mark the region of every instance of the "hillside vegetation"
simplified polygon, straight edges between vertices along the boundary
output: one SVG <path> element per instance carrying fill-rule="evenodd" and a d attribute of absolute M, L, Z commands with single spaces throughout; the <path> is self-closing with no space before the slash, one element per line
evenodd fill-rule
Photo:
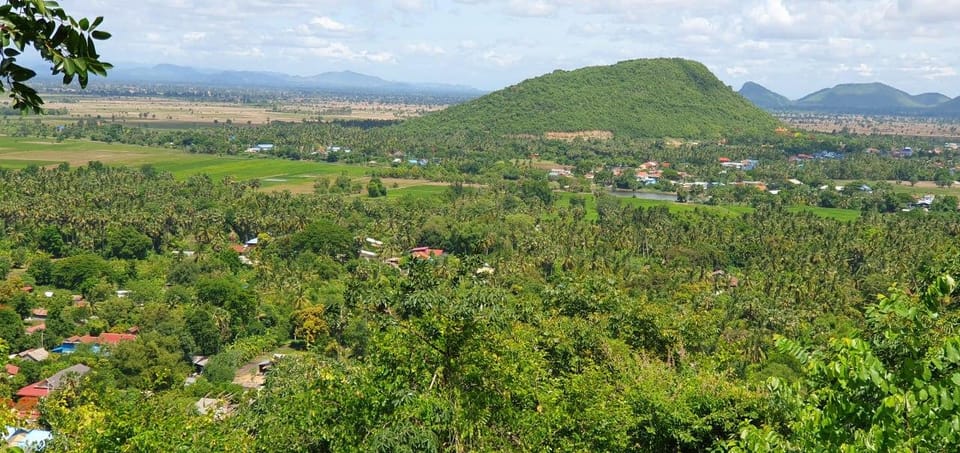
<path fill-rule="evenodd" d="M 841 109 L 881 110 L 894 109 L 911 109 L 922 108 L 926 106 L 907 93 L 881 83 L 870 83 L 868 84 L 842 84 L 832 88 L 821 90 L 798 100 L 796 104 L 800 108 Z"/>
<path fill-rule="evenodd" d="M 779 110 L 789 108 L 792 102 L 789 98 L 774 92 L 754 82 L 746 82 L 738 93 L 761 108 L 769 110 Z"/>
<path fill-rule="evenodd" d="M 780 125 L 776 119 L 753 105 L 719 80 L 703 64 L 683 59 L 650 59 L 626 61 L 610 66 L 591 67 L 570 71 L 558 71 L 532 79 L 449 109 L 405 122 L 399 127 L 409 132 L 428 134 L 448 134 L 461 132 L 489 134 L 500 136 L 525 134 L 542 135 L 549 132 L 610 131 L 616 136 L 660 138 L 666 137 L 703 138 L 771 133 Z"/>
<path fill-rule="evenodd" d="M 957 102 L 940 93 L 931 92 L 914 95 L 882 83 L 850 83 L 822 89 L 796 100 L 792 100 L 753 82 L 746 82 L 738 93 L 757 106 L 769 111 L 810 111 L 834 113 L 862 114 L 938 116 L 955 116 L 959 110 L 950 104 Z"/>
<path fill-rule="evenodd" d="M 941 104 L 934 108 L 934 112 L 939 115 L 944 116 L 960 116 L 960 97 L 954 99 L 947 102 Z"/>

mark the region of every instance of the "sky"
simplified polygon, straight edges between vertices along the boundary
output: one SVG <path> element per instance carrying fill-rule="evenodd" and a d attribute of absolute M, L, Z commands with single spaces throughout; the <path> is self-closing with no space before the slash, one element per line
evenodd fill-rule
<path fill-rule="evenodd" d="M 554 70 L 609 64 L 636 58 L 679 57 L 702 61 L 722 80 L 737 89 L 746 81 L 755 81 L 793 99 L 839 83 L 882 81 L 914 94 L 936 90 L 954 98 L 960 94 L 960 0 L 365 0 L 60 0 L 60 4 L 73 16 L 106 16 L 102 28 L 114 36 L 98 47 L 103 58 L 117 65 L 163 63 L 232 70 L 266 70 L 301 75 L 350 70 L 397 81 L 463 84 L 486 90 L 499 89 Z"/>

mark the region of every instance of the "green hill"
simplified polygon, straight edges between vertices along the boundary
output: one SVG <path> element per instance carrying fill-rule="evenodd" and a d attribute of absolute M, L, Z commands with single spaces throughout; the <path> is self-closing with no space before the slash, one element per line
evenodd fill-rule
<path fill-rule="evenodd" d="M 787 109 L 791 106 L 792 101 L 786 97 L 772 91 L 754 82 L 746 82 L 739 91 L 741 95 L 759 107 L 768 110 L 782 110 Z"/>
<path fill-rule="evenodd" d="M 931 109 L 931 113 L 936 116 L 949 117 L 960 117 L 960 97 L 956 98 L 941 104 Z"/>
<path fill-rule="evenodd" d="M 703 138 L 772 133 L 780 124 L 778 120 L 752 104 L 720 81 L 701 63 L 680 59 L 645 59 L 627 61 L 609 66 L 588 67 L 572 71 L 558 71 L 532 79 L 445 110 L 407 121 L 397 127 L 412 133 L 432 134 L 475 133 L 503 136 L 528 134 L 540 136 L 552 132 L 575 133 L 589 131 L 606 131 L 618 136 L 661 138 Z"/>
<path fill-rule="evenodd" d="M 917 102 L 925 106 L 933 107 L 950 101 L 952 99 L 947 96 L 943 94 L 939 93 L 923 93 L 912 97 Z"/>
<path fill-rule="evenodd" d="M 903 91 L 881 83 L 868 83 L 864 84 L 843 84 L 830 88 L 821 90 L 807 96 L 795 102 L 795 106 L 802 109 L 829 111 L 881 113 L 904 113 L 926 108 L 930 104 L 925 104 L 925 97 L 920 100 Z"/>

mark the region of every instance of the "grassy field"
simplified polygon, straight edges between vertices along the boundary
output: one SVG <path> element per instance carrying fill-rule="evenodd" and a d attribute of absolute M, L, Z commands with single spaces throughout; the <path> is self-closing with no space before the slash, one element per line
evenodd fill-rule
<path fill-rule="evenodd" d="M 692 212 L 696 210 L 705 211 L 727 216 L 735 216 L 755 212 L 754 207 L 737 205 L 718 206 L 689 203 L 681 203 L 670 201 L 651 200 L 636 198 L 619 198 L 622 202 L 635 207 L 642 207 L 647 208 L 661 206 L 668 208 L 673 213 Z M 853 221 L 860 217 L 860 211 L 832 208 L 825 208 L 805 206 L 795 206 L 787 209 L 792 212 L 810 212 L 821 217 L 842 221 Z M 593 195 L 586 194 L 559 193 L 557 203 L 558 207 L 568 207 L 571 199 L 576 196 L 585 197 L 588 219 L 596 220 L 598 216 L 596 208 L 596 201 Z"/>
<path fill-rule="evenodd" d="M 50 115 L 44 119 L 52 124 L 71 124 L 82 118 L 104 118 L 119 121 L 129 126 L 144 126 L 152 128 L 189 128 L 224 123 L 259 125 L 274 121 L 299 122 L 303 120 L 362 119 L 393 120 L 418 116 L 426 112 L 440 110 L 446 106 L 430 105 L 385 103 L 370 101 L 347 101 L 330 98 L 302 99 L 298 101 L 288 100 L 282 105 L 277 104 L 261 105 L 224 102 L 204 102 L 162 98 L 77 96 L 51 93 L 45 97 L 47 110 L 66 109 L 68 115 Z"/>
<path fill-rule="evenodd" d="M 72 166 L 80 166 L 94 160 L 109 165 L 138 166 L 151 163 L 158 170 L 172 173 L 176 178 L 185 178 L 193 174 L 205 173 L 217 180 L 230 177 L 240 180 L 260 179 L 263 187 L 312 185 L 313 179 L 319 176 L 332 176 L 344 174 L 352 178 L 361 178 L 368 172 L 367 167 L 320 162 L 295 161 L 251 156 L 221 156 L 202 154 L 192 154 L 177 150 L 74 140 L 68 140 L 60 143 L 39 141 L 35 139 L 8 137 L 0 137 L 0 167 L 19 169 L 29 165 L 50 166 L 66 162 Z"/>
<path fill-rule="evenodd" d="M 861 214 L 859 211 L 846 209 L 817 207 L 809 206 L 794 206 L 787 209 L 792 212 L 810 212 L 822 217 L 846 222 L 855 220 L 859 218 Z"/>
<path fill-rule="evenodd" d="M 940 187 L 931 181 L 921 181 L 912 186 L 907 182 L 902 182 L 898 184 L 894 181 L 883 181 L 891 185 L 893 191 L 900 193 L 905 193 L 920 196 L 928 194 L 937 195 L 949 195 L 960 196 L 960 184 L 955 184 L 950 187 Z M 833 183 L 839 186 L 849 185 L 855 181 L 849 180 L 838 180 Z M 868 181 L 867 185 L 875 185 L 876 181 Z"/>

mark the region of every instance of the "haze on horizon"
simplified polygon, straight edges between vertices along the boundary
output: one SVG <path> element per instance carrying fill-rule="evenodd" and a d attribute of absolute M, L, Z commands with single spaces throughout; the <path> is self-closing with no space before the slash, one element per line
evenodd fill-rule
<path fill-rule="evenodd" d="M 102 56 L 117 65 L 167 63 L 205 68 L 269 71 L 308 75 L 331 71 L 351 70 L 398 81 L 462 84 L 492 91 L 556 69 L 570 69 L 646 57 L 681 57 L 701 61 L 736 90 L 744 81 L 755 81 L 792 99 L 840 83 L 881 81 L 914 94 L 937 91 L 952 97 L 960 95 L 960 41 L 950 36 L 960 29 L 960 0 L 588 0 L 234 0 L 195 2 L 184 0 L 61 0 L 61 5 L 75 16 L 106 16 L 102 29 L 113 33 L 113 38 L 99 46 Z"/>

